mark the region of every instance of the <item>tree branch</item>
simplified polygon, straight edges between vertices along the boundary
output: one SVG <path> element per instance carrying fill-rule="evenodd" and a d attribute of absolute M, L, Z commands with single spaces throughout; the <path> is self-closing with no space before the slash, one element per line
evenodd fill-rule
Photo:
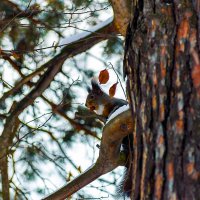
<path fill-rule="evenodd" d="M 111 23 L 97 31 L 97 32 L 89 34 L 86 38 L 74 42 L 66 46 L 62 49 L 60 53 L 43 65 L 44 68 L 47 68 L 47 71 L 42 75 L 34 89 L 26 96 L 20 101 L 17 104 L 14 108 L 10 115 L 7 119 L 4 127 L 5 127 L 0 138 L 0 158 L 4 157 L 3 148 L 11 146 L 12 144 L 13 139 L 15 135 L 15 132 L 11 131 L 13 130 L 13 125 L 14 125 L 17 118 L 23 111 L 27 107 L 32 104 L 37 97 L 41 96 L 44 91 L 50 84 L 56 75 L 60 70 L 65 60 L 76 55 L 85 51 L 93 46 L 99 42 L 106 39 L 111 35 L 107 33 L 110 33 L 113 29 L 112 23 Z"/>
<path fill-rule="evenodd" d="M 126 32 L 127 26 L 130 20 L 131 14 L 131 1 L 129 0 L 110 0 L 113 9 L 114 15 L 114 24 L 117 31 L 123 36 L 127 35 L 126 34 Z"/>
<path fill-rule="evenodd" d="M 44 100 L 51 106 L 53 113 L 57 114 L 61 116 L 65 119 L 70 122 L 73 127 L 78 130 L 82 130 L 86 132 L 85 133 L 88 135 L 90 135 L 98 139 L 99 140 L 100 138 L 98 137 L 96 132 L 91 131 L 83 125 L 77 122 L 66 115 L 64 111 L 61 111 L 63 110 L 59 108 L 59 105 L 57 105 L 47 99 L 46 97 L 42 96 L 43 101 Z"/>
<path fill-rule="evenodd" d="M 2 190 L 2 196 L 3 200 L 9 200 L 10 198 L 9 188 L 10 188 L 9 184 L 8 169 L 8 163 L 7 156 L 4 157 L 4 158 L 0 160 L 0 166 L 1 174 Z"/>
<path fill-rule="evenodd" d="M 28 82 L 36 76 L 39 75 L 45 70 L 45 66 L 43 65 L 32 73 L 26 76 L 24 76 L 24 78 L 19 81 L 12 89 L 4 93 L 4 94 L 0 99 L 0 104 L 4 102 L 2 101 L 6 101 L 4 100 L 11 95 L 12 95 L 20 90 L 23 85 L 26 84 L 30 85 L 29 83 L 31 82 Z"/>
<path fill-rule="evenodd" d="M 130 109 L 120 114 L 113 119 L 104 126 L 100 149 L 99 156 L 95 164 L 90 167 L 90 168 L 75 179 L 55 192 L 44 199 L 45 200 L 61 200 L 65 199 L 69 197 L 76 192 L 102 175 L 111 171 L 117 167 L 124 164 L 126 160 L 125 156 L 120 150 L 121 143 L 124 137 L 133 132 L 133 128 L 132 115 Z"/>

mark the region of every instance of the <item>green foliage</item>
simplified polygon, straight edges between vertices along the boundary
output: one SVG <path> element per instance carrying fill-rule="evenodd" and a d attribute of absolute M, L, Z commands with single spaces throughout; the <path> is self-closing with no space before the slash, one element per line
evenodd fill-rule
<path fill-rule="evenodd" d="M 64 140 L 62 141 L 70 144 L 70 142 L 74 141 L 73 140 L 73 136 L 75 135 L 75 130 L 67 130 L 69 131 L 65 131 L 65 133 L 62 139 Z"/>
<path fill-rule="evenodd" d="M 107 41 L 107 42 L 104 48 L 104 54 L 109 57 L 110 56 L 114 54 L 114 55 L 117 54 L 122 55 L 123 53 L 123 40 L 119 38 L 115 37 L 112 38 L 108 40 Z"/>
<path fill-rule="evenodd" d="M 23 171 L 24 176 L 27 181 L 34 181 L 36 179 L 36 175 L 34 171 L 29 167 L 28 166 L 24 172 Z"/>
<path fill-rule="evenodd" d="M 35 157 L 37 152 L 35 150 L 33 147 L 28 147 L 26 150 L 26 155 L 28 160 L 33 159 L 34 161 L 34 157 Z"/>
<path fill-rule="evenodd" d="M 45 190 L 41 188 L 37 188 L 37 193 L 42 194 L 40 195 L 44 194 L 43 195 L 45 194 Z"/>
<path fill-rule="evenodd" d="M 72 0 L 74 4 L 75 5 L 77 6 L 75 7 L 87 7 L 94 1 L 92 0 Z"/>
<path fill-rule="evenodd" d="M 73 92 L 69 89 L 65 89 L 61 92 L 64 92 L 62 93 L 63 99 L 62 106 L 62 110 L 64 110 L 64 112 L 67 112 L 72 110 L 73 106 L 72 104 L 74 99 L 75 99 L 77 95 L 75 93 L 71 93 Z"/>

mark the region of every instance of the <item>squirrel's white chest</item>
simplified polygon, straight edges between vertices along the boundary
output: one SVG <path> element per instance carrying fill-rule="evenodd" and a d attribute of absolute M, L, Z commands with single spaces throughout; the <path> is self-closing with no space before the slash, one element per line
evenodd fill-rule
<path fill-rule="evenodd" d="M 99 105 L 97 111 L 96 109 L 96 113 L 99 115 L 102 115 L 104 110 L 104 105 Z"/>

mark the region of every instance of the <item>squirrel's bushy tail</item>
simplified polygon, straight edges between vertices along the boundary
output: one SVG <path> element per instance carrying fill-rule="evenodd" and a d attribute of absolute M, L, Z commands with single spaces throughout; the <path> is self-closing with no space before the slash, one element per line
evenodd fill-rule
<path fill-rule="evenodd" d="M 125 198 L 130 196 L 131 195 L 132 185 L 132 178 L 133 168 L 132 164 L 133 156 L 132 158 L 133 152 L 133 144 L 132 135 L 133 134 L 129 135 L 123 139 L 122 144 L 123 151 L 125 152 L 127 158 L 125 166 L 125 168 L 124 172 L 123 177 L 120 184 L 119 185 L 118 192 L 118 196 L 123 196 L 125 200 Z"/>
<path fill-rule="evenodd" d="M 132 165 L 131 165 L 127 168 L 126 169 L 124 175 L 123 190 L 124 195 L 129 197 L 131 195 L 132 185 Z"/>
<path fill-rule="evenodd" d="M 131 168 L 128 168 L 126 167 L 123 174 L 122 181 L 121 179 L 119 186 L 118 184 L 117 192 L 117 196 L 118 198 L 116 199 L 127 199 L 125 198 L 130 197 L 131 193 L 132 185 L 132 166 L 129 167 Z"/>

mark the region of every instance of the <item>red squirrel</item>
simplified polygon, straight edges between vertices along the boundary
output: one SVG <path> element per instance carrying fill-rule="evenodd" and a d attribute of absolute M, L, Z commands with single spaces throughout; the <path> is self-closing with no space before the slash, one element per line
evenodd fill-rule
<path fill-rule="evenodd" d="M 128 102 L 122 99 L 111 97 L 104 92 L 96 80 L 92 79 L 91 83 L 92 87 L 93 88 L 88 88 L 88 94 L 85 105 L 92 111 L 97 113 L 96 114 L 104 118 L 106 119 L 101 121 L 105 122 L 110 117 L 113 112 L 122 106 L 126 105 L 129 103 Z M 131 177 L 132 171 L 132 167 L 130 164 L 132 148 L 133 148 L 132 134 L 129 135 L 123 139 L 122 144 L 122 151 L 124 151 L 127 156 L 127 160 L 125 165 L 126 169 L 124 177 L 121 184 L 120 185 L 119 193 L 122 193 L 127 196 L 130 196 L 131 189 L 132 175 Z"/>
<path fill-rule="evenodd" d="M 116 110 L 120 107 L 128 104 L 128 102 L 122 99 L 111 97 L 104 92 L 103 91 L 100 87 L 98 83 L 94 80 L 91 81 L 92 87 L 92 89 L 88 88 L 88 91 L 89 93 L 86 100 L 86 107 L 88 107 L 91 111 L 95 111 L 96 113 L 97 114 L 102 116 L 108 119 L 109 116 Z"/>

